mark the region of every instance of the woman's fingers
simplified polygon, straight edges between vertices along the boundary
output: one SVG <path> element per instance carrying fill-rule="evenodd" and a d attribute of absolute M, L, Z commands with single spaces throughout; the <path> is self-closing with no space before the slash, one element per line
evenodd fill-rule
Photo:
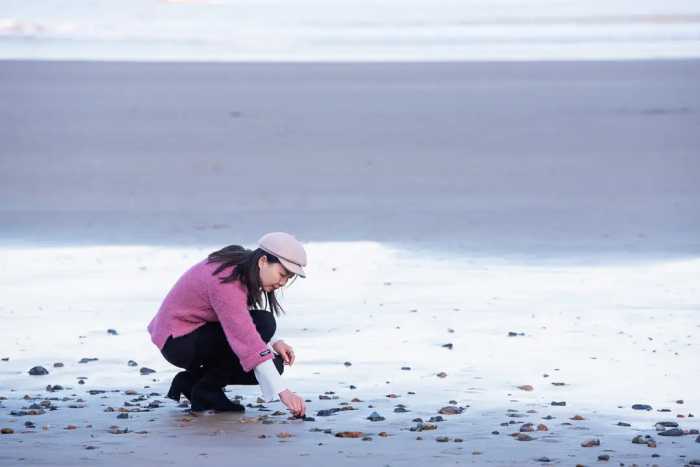
<path fill-rule="evenodd" d="M 293 351 L 290 349 L 288 353 L 288 358 L 289 362 L 287 363 L 291 366 L 294 363 L 295 359 L 295 355 Z"/>

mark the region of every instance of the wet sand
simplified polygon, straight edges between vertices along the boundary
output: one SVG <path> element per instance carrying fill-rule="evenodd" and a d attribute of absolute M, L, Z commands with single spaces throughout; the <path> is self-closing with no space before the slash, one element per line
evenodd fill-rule
<path fill-rule="evenodd" d="M 228 396 L 241 396 L 246 414 L 204 414 L 196 417 L 164 396 L 177 369 L 165 362 L 150 341 L 144 327 L 177 274 L 209 249 L 146 247 L 65 247 L 6 251 L 4 268 L 20 271 L 3 279 L 4 301 L 0 314 L 5 325 L 0 332 L 5 360 L 0 363 L 1 393 L 0 427 L 15 430 L 1 437 L 0 461 L 8 465 L 188 465 L 195 461 L 214 466 L 229 462 L 295 465 L 378 465 L 553 465 L 596 464 L 599 455 L 608 455 L 614 465 L 683 465 L 698 456 L 698 373 L 695 347 L 698 328 L 698 260 L 581 266 L 549 266 L 504 261 L 498 258 L 433 258 L 372 243 L 310 243 L 309 277 L 283 292 L 288 313 L 278 320 L 278 334 L 295 347 L 299 362 L 284 373 L 291 388 L 307 398 L 308 413 L 315 421 L 290 420 L 282 403 L 257 404 L 258 387 L 230 386 Z M 658 422 L 677 423 L 681 436 L 661 436 L 654 426 Z M 19 415 L 41 402 L 57 408 L 42 414 Z M 335 433 L 356 430 L 372 440 L 338 438 Z M 31 376 L 26 372 L 37 364 L 47 368 L 49 375 Z M 653 437 L 655 447 L 631 442 L 639 435 Z M 532 423 L 531 441 L 513 438 Z M 418 417 L 435 430 L 416 431 Z M 439 414 L 447 406 L 457 407 L 461 414 Z M 595 438 L 601 445 L 587 448 L 580 445 Z M 634 404 L 649 404 L 650 410 L 635 410 Z M 375 410 L 384 420 L 366 420 Z M 37 281 L 46 283 L 40 294 L 35 292 Z M 319 411 L 346 408 L 328 416 Z M 141 375 L 143 366 L 156 373 Z M 64 388 L 49 393 L 48 385 Z M 439 415 L 444 421 L 428 422 Z"/>

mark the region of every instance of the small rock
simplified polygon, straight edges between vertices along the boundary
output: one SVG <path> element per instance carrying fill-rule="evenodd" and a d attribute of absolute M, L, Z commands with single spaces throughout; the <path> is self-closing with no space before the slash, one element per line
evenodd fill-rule
<path fill-rule="evenodd" d="M 31 368 L 28 372 L 31 375 L 48 375 L 49 373 L 44 367 L 40 366 L 36 366 Z"/>
<path fill-rule="evenodd" d="M 362 441 L 372 441 L 372 437 L 368 436 L 364 436 L 363 438 L 362 436 Z"/>
<path fill-rule="evenodd" d="M 672 428 L 667 430 L 659 432 L 658 435 L 663 436 L 683 436 L 684 434 L 683 430 L 678 428 Z"/>
<path fill-rule="evenodd" d="M 597 457 L 597 459 L 600 461 L 609 461 L 610 457 L 608 454 L 602 454 Z"/>
<path fill-rule="evenodd" d="M 626 422 L 619 422 L 618 421 L 617 426 L 628 427 L 629 427 L 632 425 Z"/>
<path fill-rule="evenodd" d="M 342 431 L 344 432 L 339 432 L 335 434 L 336 437 L 345 438 L 361 438 L 364 434 L 361 432 Z"/>
<path fill-rule="evenodd" d="M 508 334 L 509 337 L 522 336 L 524 336 L 524 333 L 522 332 L 518 333 L 520 332 L 509 331 Z"/>
<path fill-rule="evenodd" d="M 348 361 L 346 361 L 345 363 L 344 361 L 344 366 L 348 367 L 352 365 L 352 363 Z"/>
<path fill-rule="evenodd" d="M 592 447 L 599 446 L 600 444 L 600 440 L 598 439 L 590 439 L 581 443 L 581 446 L 584 447 Z"/>
<path fill-rule="evenodd" d="M 85 358 L 81 358 L 81 360 L 77 363 L 81 364 L 84 364 L 95 361 L 98 361 L 98 358 L 93 358 L 83 357 Z"/>
<path fill-rule="evenodd" d="M 653 407 L 647 404 L 633 404 L 631 408 L 635 410 L 640 410 L 651 411 Z"/>
<path fill-rule="evenodd" d="M 64 364 L 61 362 L 55 362 L 54 364 L 53 362 L 53 367 L 57 368 L 64 367 Z"/>
<path fill-rule="evenodd" d="M 285 439 L 293 437 L 293 434 L 288 432 L 281 432 L 276 435 L 278 438 Z"/>
<path fill-rule="evenodd" d="M 453 349 L 453 344 L 451 343 L 446 343 L 448 344 L 443 344 L 442 347 L 444 348 L 451 349 L 449 350 Z"/>
<path fill-rule="evenodd" d="M 533 391 L 534 389 L 535 388 L 531 385 L 520 385 L 522 386 L 517 386 L 518 389 L 525 391 Z"/>
<path fill-rule="evenodd" d="M 435 438 L 437 442 L 447 442 L 449 441 L 449 437 L 445 436 L 439 436 Z"/>
<path fill-rule="evenodd" d="M 411 369 L 411 367 L 405 366 L 401 367 L 401 370 L 408 371 L 412 370 Z"/>
<path fill-rule="evenodd" d="M 464 409 L 461 407 L 450 405 L 451 406 L 446 406 L 441 408 L 438 412 L 439 414 L 448 415 L 454 415 L 463 413 Z"/>
<path fill-rule="evenodd" d="M 548 457 L 544 456 L 535 459 L 536 462 L 546 463 L 550 463 L 551 461 Z"/>
<path fill-rule="evenodd" d="M 564 401 L 552 401 L 551 404 L 553 406 L 566 406 L 566 402 Z"/>
<path fill-rule="evenodd" d="M 116 418 L 119 419 L 127 419 L 129 418 L 129 414 L 127 413 L 119 413 Z"/>
<path fill-rule="evenodd" d="M 138 364 L 137 362 L 133 360 L 129 360 L 127 363 L 128 366 L 130 367 L 134 367 L 138 366 Z"/>
<path fill-rule="evenodd" d="M 108 329 L 107 332 L 108 334 L 113 335 L 118 335 L 118 332 L 114 329 Z"/>
<path fill-rule="evenodd" d="M 128 432 L 128 428 L 124 428 L 122 429 L 115 425 L 111 425 L 108 431 L 108 432 L 112 434 L 123 434 Z"/>
<path fill-rule="evenodd" d="M 140 374 L 143 375 L 148 375 L 154 373 L 156 371 L 147 367 L 141 367 L 140 370 Z"/>
<path fill-rule="evenodd" d="M 366 418 L 369 420 L 374 422 L 378 421 L 382 421 L 386 418 L 381 416 L 376 412 L 377 411 L 373 412 Z"/>
<path fill-rule="evenodd" d="M 11 428 L 2 428 L 1 430 L 0 428 L 0 433 L 3 434 L 13 434 L 14 432 L 15 431 Z"/>
<path fill-rule="evenodd" d="M 525 433 L 518 433 L 515 437 L 516 440 L 521 441 L 530 441 L 536 439 L 531 436 Z"/>
<path fill-rule="evenodd" d="M 572 417 L 569 419 L 578 421 L 585 420 L 584 416 L 576 415 Z"/>
<path fill-rule="evenodd" d="M 438 372 L 436 376 L 440 378 L 445 378 L 447 375 L 447 373 L 443 372 Z"/>

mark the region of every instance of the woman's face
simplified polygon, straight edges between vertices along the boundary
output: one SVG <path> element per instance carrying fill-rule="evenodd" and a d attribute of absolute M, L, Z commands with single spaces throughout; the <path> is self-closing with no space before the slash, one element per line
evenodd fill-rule
<path fill-rule="evenodd" d="M 285 285 L 287 282 L 294 274 L 290 272 L 280 263 L 274 263 L 268 262 L 266 256 L 261 256 L 258 262 L 259 269 L 260 271 L 259 276 L 262 289 L 266 292 L 271 292 Z"/>

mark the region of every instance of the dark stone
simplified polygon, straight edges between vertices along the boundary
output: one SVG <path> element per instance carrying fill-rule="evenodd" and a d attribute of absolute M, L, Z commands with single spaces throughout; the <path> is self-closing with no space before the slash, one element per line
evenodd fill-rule
<path fill-rule="evenodd" d="M 522 336 L 524 336 L 524 334 L 523 332 L 517 333 L 519 332 L 509 331 L 508 334 L 509 337 Z"/>
<path fill-rule="evenodd" d="M 118 335 L 118 332 L 114 329 L 108 329 L 107 332 L 108 334 L 113 335 Z"/>
<path fill-rule="evenodd" d="M 548 463 L 552 461 L 547 457 L 545 456 L 543 456 L 536 459 L 534 460 L 537 462 Z"/>
<path fill-rule="evenodd" d="M 381 416 L 375 411 L 376 412 L 372 412 L 367 418 L 368 420 L 373 421 L 381 421 L 385 420 L 385 418 Z"/>
<path fill-rule="evenodd" d="M 135 367 L 139 365 L 138 364 L 137 362 L 133 360 L 129 360 L 127 363 L 127 365 L 131 367 Z"/>
<path fill-rule="evenodd" d="M 551 404 L 553 406 L 566 406 L 566 402 L 564 401 L 559 401 L 561 402 L 556 401 L 552 401 Z"/>
<path fill-rule="evenodd" d="M 491 432 L 491 434 L 496 435 L 500 434 L 500 432 L 496 430 L 495 430 Z"/>
<path fill-rule="evenodd" d="M 611 457 L 607 454 L 602 454 L 598 456 L 598 460 L 601 461 L 608 461 L 610 458 Z"/>
<path fill-rule="evenodd" d="M 461 407 L 455 406 L 453 405 L 449 405 L 451 406 L 446 406 L 441 408 L 438 412 L 440 414 L 449 415 L 453 415 L 460 414 L 465 410 Z"/>
<path fill-rule="evenodd" d="M 55 362 L 54 364 L 53 362 L 53 367 L 57 368 L 64 367 L 64 364 L 61 362 Z"/>
<path fill-rule="evenodd" d="M 119 419 L 127 419 L 129 418 L 129 414 L 127 413 L 119 413 L 116 418 Z"/>
<path fill-rule="evenodd" d="M 98 361 L 98 358 L 91 358 L 83 357 L 85 358 L 81 358 L 81 360 L 77 363 L 81 364 L 85 364 L 94 361 Z"/>
<path fill-rule="evenodd" d="M 411 367 L 405 366 L 400 368 L 402 369 L 400 370 L 409 371 L 411 370 Z"/>
<path fill-rule="evenodd" d="M 678 428 L 672 428 L 667 430 L 659 432 L 658 435 L 663 436 L 683 436 L 684 434 L 683 430 L 682 430 Z"/>
<path fill-rule="evenodd" d="M 617 426 L 628 427 L 629 427 L 632 425 L 626 422 L 619 422 L 618 421 Z"/>
<path fill-rule="evenodd" d="M 31 368 L 28 372 L 31 375 L 48 375 L 49 373 L 44 367 L 40 366 L 36 366 Z"/>
<path fill-rule="evenodd" d="M 640 410 L 651 411 L 653 407 L 647 404 L 633 404 L 631 408 L 635 410 Z"/>
<path fill-rule="evenodd" d="M 451 349 L 449 350 L 453 349 L 453 344 L 451 343 L 446 343 L 448 344 L 443 344 L 442 347 L 444 348 Z"/>
<path fill-rule="evenodd" d="M 344 361 L 344 366 L 348 367 L 352 365 L 352 363 L 348 361 L 346 361 L 345 363 Z"/>
<path fill-rule="evenodd" d="M 156 371 L 147 367 L 141 367 L 140 370 L 140 374 L 143 375 L 148 375 L 154 373 Z"/>
<path fill-rule="evenodd" d="M 676 428 L 679 426 L 678 423 L 671 421 L 661 421 L 663 422 L 658 422 L 654 425 L 657 429 L 662 428 Z"/>
<path fill-rule="evenodd" d="M 442 416 L 438 415 L 439 416 L 434 416 L 430 417 L 429 422 L 440 422 L 444 421 L 444 418 Z"/>

